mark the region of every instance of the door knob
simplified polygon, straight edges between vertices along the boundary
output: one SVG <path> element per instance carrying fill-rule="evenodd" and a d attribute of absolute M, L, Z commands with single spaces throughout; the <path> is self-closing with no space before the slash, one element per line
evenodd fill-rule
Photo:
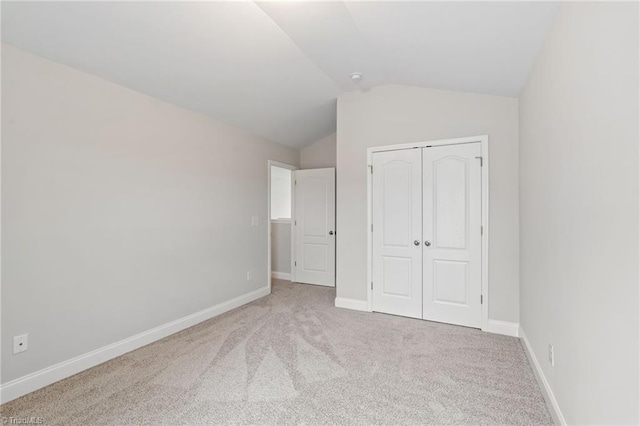
<path fill-rule="evenodd" d="M 329 231 L 329 235 L 334 235 L 334 232 L 333 231 Z"/>
<path fill-rule="evenodd" d="M 414 243 L 415 246 L 419 246 L 420 244 L 421 243 L 417 240 L 415 240 Z"/>
<path fill-rule="evenodd" d="M 430 246 L 431 244 L 431 242 L 429 241 L 425 241 L 425 246 Z"/>

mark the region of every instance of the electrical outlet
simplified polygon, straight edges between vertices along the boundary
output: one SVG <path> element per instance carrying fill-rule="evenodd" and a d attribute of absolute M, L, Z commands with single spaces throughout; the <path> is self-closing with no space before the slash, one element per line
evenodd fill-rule
<path fill-rule="evenodd" d="M 253 216 L 251 220 L 252 227 L 253 226 L 258 226 L 259 222 L 259 220 L 258 216 Z"/>
<path fill-rule="evenodd" d="M 548 353 L 549 362 L 553 368 L 554 364 L 555 366 L 554 350 L 554 346 L 550 343 L 549 342 Z"/>
<path fill-rule="evenodd" d="M 253 277 L 253 275 L 251 271 L 249 271 L 246 273 L 247 279 L 247 281 L 252 281 Z"/>
<path fill-rule="evenodd" d="M 28 334 L 22 334 L 24 335 L 15 336 L 13 342 L 13 354 L 17 354 L 26 351 L 28 348 Z"/>

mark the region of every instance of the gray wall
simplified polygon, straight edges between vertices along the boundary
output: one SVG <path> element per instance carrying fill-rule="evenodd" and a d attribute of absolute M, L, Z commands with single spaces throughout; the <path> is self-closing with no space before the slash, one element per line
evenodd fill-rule
<path fill-rule="evenodd" d="M 336 135 L 335 133 L 321 139 L 310 145 L 300 150 L 300 165 L 301 169 L 327 168 L 336 167 Z"/>
<path fill-rule="evenodd" d="M 291 273 L 291 223 L 272 222 L 271 227 L 271 237 L 272 253 L 271 270 L 275 272 L 287 273 Z"/>
<path fill-rule="evenodd" d="M 298 165 L 298 151 L 259 138 L 199 115 L 89 75 L 2 45 L 2 249 L 2 379 L 3 383 L 266 286 L 268 277 L 267 252 L 267 207 L 268 159 Z M 12 336 L 29 332 L 29 351 L 16 355 L 11 355 Z M 259 216 L 259 226 L 251 227 L 251 216 Z M 245 281 L 248 270 L 253 271 L 254 281 Z"/>
<path fill-rule="evenodd" d="M 490 242 L 489 315 L 491 319 L 519 322 L 518 294 L 518 103 L 517 99 L 403 86 L 380 86 L 366 92 L 350 92 L 338 98 L 337 158 L 337 290 L 338 297 L 366 300 L 367 286 L 366 260 L 367 224 L 367 147 L 488 134 L 490 159 Z"/>
<path fill-rule="evenodd" d="M 520 101 L 521 324 L 568 424 L 638 424 L 639 395 L 638 386 L 639 371 L 638 216 L 639 148 L 638 119 L 638 3 L 563 3 L 534 67 Z M 555 367 L 550 366 L 547 354 L 549 342 L 555 346 Z"/>

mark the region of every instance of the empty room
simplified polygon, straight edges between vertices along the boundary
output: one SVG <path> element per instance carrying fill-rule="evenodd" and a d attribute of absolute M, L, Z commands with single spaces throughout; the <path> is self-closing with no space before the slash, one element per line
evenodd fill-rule
<path fill-rule="evenodd" d="M 2 424 L 90 425 L 480 425 L 640 425 L 640 6 L 639 2 L 165 1 L 1 1 L 1 158 L 0 419 Z"/>

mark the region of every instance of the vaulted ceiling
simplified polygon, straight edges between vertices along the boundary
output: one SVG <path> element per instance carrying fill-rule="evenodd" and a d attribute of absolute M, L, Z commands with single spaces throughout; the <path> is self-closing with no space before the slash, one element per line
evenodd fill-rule
<path fill-rule="evenodd" d="M 12 2 L 2 1 L 2 41 L 27 51 L 93 74 L 146 94 L 219 119 L 274 141 L 296 147 L 302 147 L 336 130 L 336 99 L 341 93 L 386 84 L 400 84 L 517 97 L 525 82 L 534 59 L 555 14 L 556 4 L 541 2 L 95 2 Z M 362 72 L 363 78 L 359 85 L 349 79 L 352 72 Z"/>

